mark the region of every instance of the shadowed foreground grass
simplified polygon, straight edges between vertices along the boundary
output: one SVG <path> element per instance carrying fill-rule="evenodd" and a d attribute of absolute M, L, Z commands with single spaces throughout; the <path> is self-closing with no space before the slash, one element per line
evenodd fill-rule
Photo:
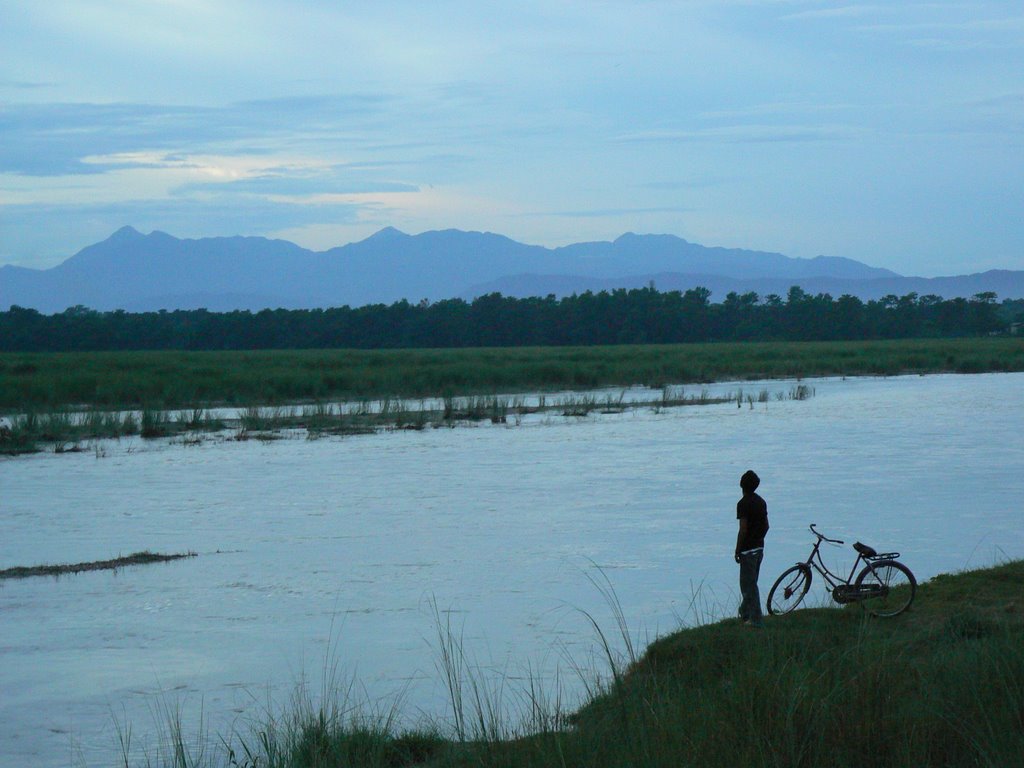
<path fill-rule="evenodd" d="M 451 691 L 452 716 L 448 723 L 404 732 L 396 729 L 396 711 L 367 716 L 337 704 L 298 703 L 287 716 L 258 725 L 251 734 L 221 741 L 224 750 L 209 750 L 196 760 L 178 737 L 161 766 L 220 765 L 291 768 L 339 766 L 609 766 L 829 768 L 904 768 L 1020 765 L 1024 749 L 1024 560 L 988 569 L 938 577 L 922 585 L 911 611 L 892 619 L 870 619 L 856 606 L 799 610 L 787 616 L 767 617 L 765 630 L 754 630 L 729 620 L 678 632 L 653 642 L 642 655 L 620 664 L 608 638 L 598 632 L 611 668 L 579 711 L 567 714 L 531 680 L 521 689 L 524 717 L 513 723 L 490 687 L 466 667 L 458 638 L 439 622 L 442 669 Z"/>

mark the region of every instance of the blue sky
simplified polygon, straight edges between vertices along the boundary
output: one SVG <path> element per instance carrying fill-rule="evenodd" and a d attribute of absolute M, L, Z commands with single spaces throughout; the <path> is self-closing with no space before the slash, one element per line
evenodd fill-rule
<path fill-rule="evenodd" d="M 778 251 L 791 256 L 841 255 L 908 274 L 932 276 L 999 268 L 1024 269 L 1024 4 L 1005 2 L 812 2 L 781 0 L 658 2 L 350 2 L 263 0 L 0 0 L 0 263 L 48 268 L 126 224 L 186 237 L 244 234 L 286 238 L 316 250 L 359 240 L 388 225 L 410 233 L 447 228 L 500 232 L 520 241 L 551 246 L 616 237 L 624 232 L 671 233 L 704 244 Z"/>

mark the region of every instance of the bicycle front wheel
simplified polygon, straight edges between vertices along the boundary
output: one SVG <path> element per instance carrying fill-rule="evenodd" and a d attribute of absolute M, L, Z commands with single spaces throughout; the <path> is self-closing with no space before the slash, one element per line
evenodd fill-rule
<path fill-rule="evenodd" d="M 892 617 L 904 612 L 911 604 L 915 596 L 917 583 L 911 571 L 902 563 L 892 560 L 885 560 L 868 564 L 859 574 L 855 583 L 856 588 L 877 588 L 877 596 L 868 596 L 861 601 L 865 609 L 875 616 L 882 617 Z"/>
<path fill-rule="evenodd" d="M 784 614 L 792 611 L 800 604 L 810 587 L 812 575 L 810 570 L 806 565 L 797 564 L 784 571 L 775 582 L 768 594 L 767 605 L 768 613 L 774 615 Z"/>

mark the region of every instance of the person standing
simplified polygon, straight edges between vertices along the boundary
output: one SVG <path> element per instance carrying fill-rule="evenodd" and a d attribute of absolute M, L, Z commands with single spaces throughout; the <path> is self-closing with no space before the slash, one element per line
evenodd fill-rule
<path fill-rule="evenodd" d="M 769 528 L 766 503 L 762 497 L 755 492 L 761 481 L 755 472 L 749 470 L 741 476 L 740 483 L 743 495 L 737 504 L 737 518 L 739 525 L 735 553 L 735 560 L 740 566 L 740 588 L 742 599 L 739 609 L 739 619 L 754 627 L 763 627 L 763 621 L 758 584 L 759 571 L 763 556 L 765 536 Z"/>

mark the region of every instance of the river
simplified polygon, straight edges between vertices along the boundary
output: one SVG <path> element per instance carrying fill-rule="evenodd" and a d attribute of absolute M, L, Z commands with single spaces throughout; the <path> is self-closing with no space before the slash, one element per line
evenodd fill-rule
<path fill-rule="evenodd" d="M 181 716 L 186 734 L 225 735 L 286 708 L 298 685 L 319 691 L 323 677 L 355 682 L 352 695 L 374 707 L 397 707 L 407 721 L 447 718 L 439 661 L 438 622 L 453 629 L 480 679 L 505 681 L 510 690 L 526 677 L 560 690 L 568 706 L 582 695 L 584 677 L 605 668 L 589 613 L 620 652 L 626 647 L 600 585 L 611 587 L 637 645 L 686 624 L 732 615 L 737 599 L 734 549 L 739 476 L 750 467 L 760 474 L 772 524 L 761 579 L 762 597 L 777 573 L 810 550 L 809 522 L 831 536 L 900 552 L 921 582 L 936 574 L 1024 556 L 1020 501 L 1024 496 L 1024 373 L 812 380 L 810 400 L 778 399 L 796 382 L 749 382 L 714 385 L 711 393 L 771 390 L 768 402 L 634 409 L 579 418 L 538 413 L 513 423 L 268 442 L 213 436 L 193 446 L 167 440 L 103 441 L 76 455 L 45 453 L 0 461 L 0 567 L 102 560 L 143 550 L 198 553 L 198 558 L 104 572 L 0 582 L 0 766 L 107 766 L 120 759 L 119 737 L 131 731 L 132 755 L 157 754 L 168 717 Z M 828 563 L 849 569 L 854 553 L 848 547 L 825 550 Z M 811 600 L 826 598 L 816 583 Z"/>

